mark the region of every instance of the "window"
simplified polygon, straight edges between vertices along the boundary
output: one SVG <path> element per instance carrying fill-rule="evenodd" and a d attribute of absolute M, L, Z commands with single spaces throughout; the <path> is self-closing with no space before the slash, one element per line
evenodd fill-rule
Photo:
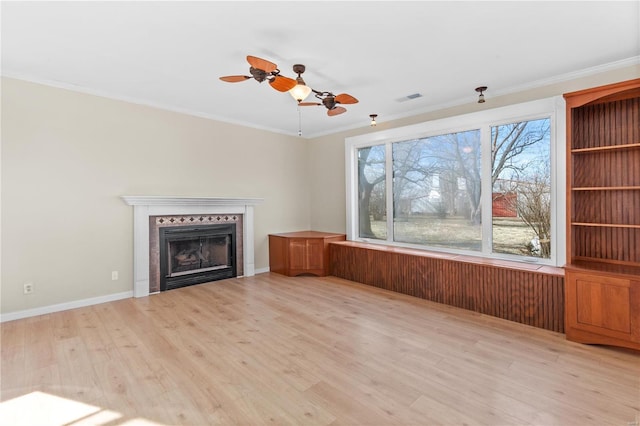
<path fill-rule="evenodd" d="M 385 164 L 385 147 L 382 145 L 358 149 L 358 190 L 359 234 L 360 238 L 387 239 L 386 222 L 382 221 L 386 214 L 386 194 L 385 185 L 386 181 Z"/>
<path fill-rule="evenodd" d="M 498 258 L 562 265 L 564 257 L 564 239 L 555 236 L 564 234 L 564 169 L 556 170 L 559 164 L 564 165 L 564 137 L 558 137 L 558 126 L 564 130 L 564 101 L 560 98 L 553 98 L 362 135 L 346 139 L 347 191 L 347 233 L 349 239 Z"/>
<path fill-rule="evenodd" d="M 415 140 L 392 143 L 393 161 L 393 185 L 394 241 L 478 251 L 482 249 L 481 232 L 481 208 L 480 204 L 481 184 L 481 147 L 479 130 L 470 130 L 465 132 L 449 133 Z"/>
<path fill-rule="evenodd" d="M 524 121 L 491 127 L 492 201 L 492 231 L 493 252 L 546 258 L 550 258 L 551 216 L 550 118 Z"/>

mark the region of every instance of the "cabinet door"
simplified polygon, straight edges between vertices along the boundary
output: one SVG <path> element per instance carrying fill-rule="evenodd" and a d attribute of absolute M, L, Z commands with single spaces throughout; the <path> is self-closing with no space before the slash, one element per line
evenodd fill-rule
<path fill-rule="evenodd" d="M 289 244 L 290 249 L 289 254 L 290 269 L 297 271 L 306 271 L 317 274 L 319 270 L 324 270 L 324 239 L 292 239 Z"/>
<path fill-rule="evenodd" d="M 269 235 L 269 259 L 270 271 L 286 275 L 288 272 L 288 248 L 286 239 L 273 235 Z"/>
<path fill-rule="evenodd" d="M 325 266 L 324 239 L 311 239 L 307 241 L 307 256 L 308 263 L 307 267 L 311 270 L 324 270 Z"/>
<path fill-rule="evenodd" d="M 640 312 L 640 292 L 637 282 L 622 278 L 578 272 L 567 272 L 566 278 L 567 294 L 567 327 L 612 338 L 636 342 L 640 342 L 639 318 Z"/>
<path fill-rule="evenodd" d="M 307 240 L 305 239 L 291 239 L 289 242 L 289 266 L 290 270 L 303 270 L 308 269 Z"/>

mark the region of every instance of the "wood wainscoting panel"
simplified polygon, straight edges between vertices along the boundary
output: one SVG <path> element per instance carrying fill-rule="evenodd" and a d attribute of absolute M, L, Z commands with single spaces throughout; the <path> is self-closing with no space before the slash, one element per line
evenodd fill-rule
<path fill-rule="evenodd" d="M 510 262 L 501 262 L 469 257 L 351 242 L 330 243 L 330 271 L 331 275 L 388 290 L 513 321 L 557 332 L 564 332 L 564 276 L 561 268 L 553 268 Z"/>

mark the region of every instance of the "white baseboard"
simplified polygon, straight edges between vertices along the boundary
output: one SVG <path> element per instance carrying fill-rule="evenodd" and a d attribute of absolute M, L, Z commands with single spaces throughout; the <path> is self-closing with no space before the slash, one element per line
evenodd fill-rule
<path fill-rule="evenodd" d="M 133 297 L 133 291 L 126 291 L 128 292 L 117 293 L 109 295 L 86 299 L 63 303 L 8 313 L 4 314 L 0 314 L 0 323 L 20 319 L 41 315 L 67 310 L 76 308 L 89 306 L 107 302 L 119 300 Z M 266 273 L 270 271 L 269 267 L 255 269 L 255 274 Z"/>
<path fill-rule="evenodd" d="M 14 312 L 4 314 L 0 314 L 0 322 L 4 322 L 41 315 L 67 310 L 76 308 L 89 306 L 133 297 L 133 291 L 128 291 L 126 292 L 118 293 L 81 300 L 46 306 Z"/>

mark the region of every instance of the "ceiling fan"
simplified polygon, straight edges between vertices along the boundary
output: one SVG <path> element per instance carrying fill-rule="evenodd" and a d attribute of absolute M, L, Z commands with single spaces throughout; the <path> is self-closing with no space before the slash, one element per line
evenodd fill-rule
<path fill-rule="evenodd" d="M 338 105 L 343 104 L 354 104 L 359 102 L 356 98 L 348 94 L 341 94 L 335 95 L 330 92 L 321 92 L 312 89 L 315 95 L 315 97 L 321 100 L 321 102 L 300 102 L 299 106 L 317 106 L 324 105 L 327 109 L 327 116 L 333 116 L 341 114 L 347 111 L 346 108 Z"/>
<path fill-rule="evenodd" d="M 288 78 L 280 75 L 280 71 L 275 63 L 248 54 L 247 59 L 250 65 L 250 75 L 235 75 L 219 77 L 223 81 L 233 83 L 244 81 L 252 78 L 260 82 L 267 80 L 272 87 L 281 92 L 287 92 L 297 86 L 304 88 L 306 92 L 300 96 L 291 92 L 298 102 L 299 106 L 315 106 L 324 105 L 327 109 L 327 116 L 334 116 L 346 112 L 346 109 L 338 104 L 354 104 L 359 102 L 356 98 L 348 94 L 343 94 L 335 95 L 331 92 L 315 90 L 307 86 L 301 76 L 305 69 L 305 65 L 297 64 L 293 66 L 293 71 L 298 74 L 297 79 Z M 321 102 L 300 102 L 312 91 Z"/>
<path fill-rule="evenodd" d="M 286 92 L 293 88 L 297 83 L 295 79 L 290 78 L 280 75 L 280 71 L 275 63 L 254 56 L 248 55 L 247 60 L 250 65 L 249 73 L 252 75 L 236 75 L 220 77 L 220 80 L 232 83 L 241 82 L 252 78 L 261 83 L 266 80 L 270 82 L 268 83 L 275 89 L 281 92 Z"/>

